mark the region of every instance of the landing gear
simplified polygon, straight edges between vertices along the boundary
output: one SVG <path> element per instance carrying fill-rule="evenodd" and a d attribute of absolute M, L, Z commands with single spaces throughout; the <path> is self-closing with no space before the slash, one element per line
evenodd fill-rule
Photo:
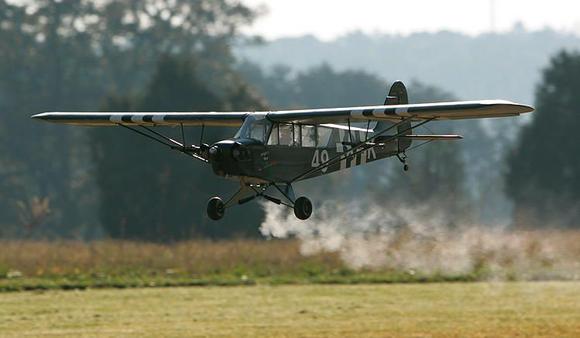
<path fill-rule="evenodd" d="M 208 217 L 213 220 L 220 220 L 224 215 L 226 209 L 235 205 L 239 205 L 244 204 L 258 197 L 262 197 L 266 200 L 279 205 L 283 205 L 293 209 L 295 215 L 298 219 L 305 220 L 311 216 L 313 209 L 311 201 L 305 197 L 295 198 L 294 192 L 290 184 L 271 183 L 263 184 L 247 184 L 242 182 L 240 189 L 230 198 L 225 202 L 220 197 L 213 197 L 208 201 L 207 210 Z M 279 192 L 282 197 L 281 199 L 267 194 L 267 190 L 271 187 L 275 188 Z"/>
<path fill-rule="evenodd" d="M 220 197 L 214 197 L 209 200 L 207 207 L 207 213 L 209 218 L 216 221 L 222 218 L 223 218 L 225 211 L 225 205 Z"/>
<path fill-rule="evenodd" d="M 406 172 L 410 169 L 408 164 L 406 163 L 407 159 L 407 155 L 403 152 L 401 153 L 396 155 L 399 160 L 403 165 L 403 170 Z"/>
<path fill-rule="evenodd" d="M 313 209 L 311 201 L 308 198 L 304 197 L 299 197 L 294 203 L 294 208 L 293 206 L 294 213 L 297 218 L 301 220 L 305 220 L 309 218 L 311 216 Z"/>

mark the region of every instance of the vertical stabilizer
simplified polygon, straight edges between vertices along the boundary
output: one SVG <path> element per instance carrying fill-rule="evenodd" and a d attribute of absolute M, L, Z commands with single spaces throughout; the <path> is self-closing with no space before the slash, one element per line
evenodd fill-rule
<path fill-rule="evenodd" d="M 409 104 L 408 97 L 406 87 L 402 81 L 396 81 L 390 88 L 388 95 L 385 99 L 384 105 L 394 105 Z M 410 121 L 409 121 L 398 126 L 397 134 L 412 135 L 412 126 Z M 402 152 L 410 146 L 412 141 L 410 138 L 400 138 L 397 140 L 399 153 Z M 385 121 L 377 123 L 374 131 L 380 131 L 386 129 L 394 123 Z"/>

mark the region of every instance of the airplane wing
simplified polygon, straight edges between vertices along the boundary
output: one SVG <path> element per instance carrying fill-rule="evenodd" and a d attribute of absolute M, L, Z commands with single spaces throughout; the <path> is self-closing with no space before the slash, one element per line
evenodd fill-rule
<path fill-rule="evenodd" d="M 196 126 L 200 125 L 211 126 L 229 126 L 233 127 L 241 125 L 247 115 L 253 113 L 245 112 L 158 112 L 47 112 L 38 114 L 32 116 L 32 118 L 51 122 L 75 125 L 96 126 L 113 126 L 121 124 L 130 125 L 159 126 L 176 126 L 180 125 L 189 126 Z"/>
<path fill-rule="evenodd" d="M 119 112 L 84 113 L 80 112 L 50 112 L 33 115 L 32 118 L 44 120 L 52 122 L 77 125 L 102 126 L 123 124 L 152 126 L 159 125 L 175 125 L 194 126 L 198 125 L 213 126 L 240 126 L 247 115 L 266 115 L 269 120 L 276 122 L 310 123 L 314 124 L 347 122 L 347 120 L 363 122 L 370 121 L 399 121 L 409 117 L 412 121 L 469 119 L 514 116 L 533 111 L 533 107 L 502 100 L 485 100 L 483 101 L 468 101 L 437 103 L 394 105 L 316 109 L 295 110 L 263 112 Z"/>
<path fill-rule="evenodd" d="M 410 118 L 414 121 L 435 120 L 446 120 L 469 119 L 516 116 L 525 113 L 532 112 L 534 108 L 526 105 L 500 100 L 484 100 L 482 101 L 468 101 L 437 103 L 390 105 L 326 109 L 282 111 L 268 113 L 268 118 L 273 121 L 282 122 L 323 123 L 352 121 L 399 121 L 406 118 Z"/>

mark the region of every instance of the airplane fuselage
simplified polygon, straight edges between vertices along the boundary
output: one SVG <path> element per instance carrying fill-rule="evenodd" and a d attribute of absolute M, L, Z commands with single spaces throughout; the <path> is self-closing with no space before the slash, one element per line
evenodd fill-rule
<path fill-rule="evenodd" d="M 370 146 L 364 149 L 355 150 L 356 154 L 354 155 L 350 145 L 346 144 L 351 142 L 347 133 L 342 133 L 336 130 L 331 137 L 331 142 L 323 146 L 281 145 L 269 145 L 254 139 L 236 138 L 221 141 L 212 145 L 209 150 L 210 160 L 214 173 L 220 176 L 237 179 L 242 177 L 247 181 L 255 181 L 255 183 L 286 182 L 298 181 L 331 173 L 397 155 L 398 151 L 397 139 L 382 146 Z M 364 135 L 353 136 L 352 143 L 359 143 Z M 300 175 L 318 167 L 323 167 L 297 179 Z"/>

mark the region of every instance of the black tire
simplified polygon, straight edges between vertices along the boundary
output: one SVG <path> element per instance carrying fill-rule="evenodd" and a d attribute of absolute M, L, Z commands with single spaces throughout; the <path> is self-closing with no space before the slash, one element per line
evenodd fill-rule
<path fill-rule="evenodd" d="M 216 221 L 221 219 L 224 215 L 225 211 L 225 206 L 221 198 L 217 197 L 212 197 L 208 202 L 207 209 L 207 213 L 209 218 Z"/>
<path fill-rule="evenodd" d="M 308 198 L 304 197 L 300 197 L 295 201 L 294 206 L 294 213 L 297 218 L 301 220 L 305 220 L 307 219 L 311 216 L 313 209 L 312 203 L 311 202 Z"/>

